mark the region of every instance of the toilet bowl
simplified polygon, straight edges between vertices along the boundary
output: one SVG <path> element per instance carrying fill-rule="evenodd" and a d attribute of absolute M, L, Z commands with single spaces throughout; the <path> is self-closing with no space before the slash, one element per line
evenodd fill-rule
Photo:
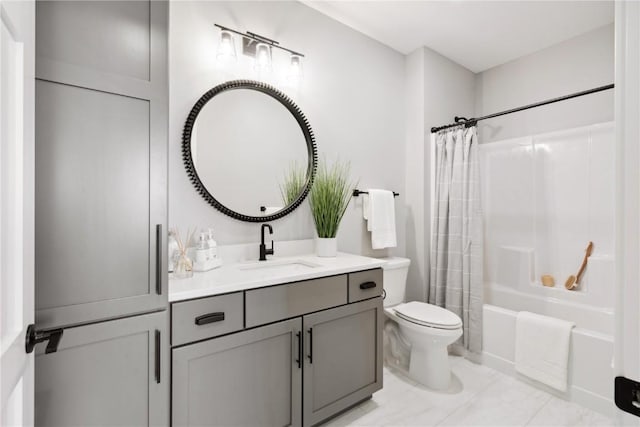
<path fill-rule="evenodd" d="M 434 305 L 417 301 L 405 303 L 406 278 L 410 260 L 402 258 L 389 258 L 383 268 L 383 283 L 385 292 L 384 309 L 386 317 L 396 323 L 402 339 L 410 344 L 409 377 L 434 390 L 443 390 L 449 388 L 451 376 L 447 347 L 458 339 L 462 334 L 462 321 L 457 315 L 450 311 Z"/>

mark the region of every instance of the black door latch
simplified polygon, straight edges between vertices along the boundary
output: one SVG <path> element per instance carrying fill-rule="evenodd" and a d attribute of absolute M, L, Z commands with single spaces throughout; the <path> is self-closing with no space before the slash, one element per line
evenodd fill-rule
<path fill-rule="evenodd" d="M 614 397 L 616 406 L 620 409 L 633 415 L 640 416 L 640 383 L 624 377 L 619 376 L 615 378 L 615 390 Z"/>
<path fill-rule="evenodd" d="M 27 329 L 25 346 L 26 353 L 32 353 L 37 343 L 48 341 L 45 351 L 46 354 L 56 352 L 63 333 L 63 329 L 56 329 L 41 331 L 36 330 L 34 324 L 30 324 Z"/>

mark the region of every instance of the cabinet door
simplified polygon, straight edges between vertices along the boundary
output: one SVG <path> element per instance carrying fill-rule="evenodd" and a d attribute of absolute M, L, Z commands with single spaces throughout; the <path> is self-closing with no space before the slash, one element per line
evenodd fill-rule
<path fill-rule="evenodd" d="M 314 425 L 370 396 L 374 392 L 382 388 L 382 330 L 383 314 L 382 298 L 376 298 L 324 311 L 303 317 L 305 336 L 304 395 L 303 415 L 304 425 Z"/>
<path fill-rule="evenodd" d="M 165 1 L 53 1 L 36 3 L 35 212 L 35 286 L 36 322 L 38 329 L 66 326 L 158 310 L 167 306 L 167 284 L 165 239 L 167 218 L 167 49 L 168 7 Z"/>
<path fill-rule="evenodd" d="M 165 312 L 140 316 L 65 329 L 56 353 L 44 354 L 45 344 L 39 344 L 36 349 L 35 374 L 35 426 L 158 426 L 167 425 L 169 421 L 169 352 L 167 328 L 169 315 Z"/>
<path fill-rule="evenodd" d="M 298 361 L 302 353 L 301 338 L 301 318 L 290 320 L 202 342 L 173 349 L 172 366 L 172 420 L 174 426 L 301 426 L 302 363 Z"/>

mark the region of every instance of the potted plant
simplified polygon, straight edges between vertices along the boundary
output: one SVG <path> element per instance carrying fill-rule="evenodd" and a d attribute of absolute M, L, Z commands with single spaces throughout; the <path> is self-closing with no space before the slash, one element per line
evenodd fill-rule
<path fill-rule="evenodd" d="M 324 160 L 320 163 L 315 180 L 309 194 L 309 202 L 317 233 L 316 250 L 317 255 L 323 257 L 335 257 L 337 252 L 337 241 L 336 237 L 340 223 L 351 199 L 355 184 L 351 182 L 349 176 L 350 164 L 337 161 L 329 168 Z"/>

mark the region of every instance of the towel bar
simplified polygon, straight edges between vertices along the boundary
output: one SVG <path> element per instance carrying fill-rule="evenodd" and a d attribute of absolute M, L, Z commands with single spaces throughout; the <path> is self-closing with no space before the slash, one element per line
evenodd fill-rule
<path fill-rule="evenodd" d="M 363 191 L 356 189 L 354 189 L 353 192 L 353 196 L 356 197 L 357 197 L 362 194 L 368 194 L 368 192 L 367 191 Z M 399 195 L 399 193 L 395 192 L 393 192 L 394 197 L 400 196 Z"/>

